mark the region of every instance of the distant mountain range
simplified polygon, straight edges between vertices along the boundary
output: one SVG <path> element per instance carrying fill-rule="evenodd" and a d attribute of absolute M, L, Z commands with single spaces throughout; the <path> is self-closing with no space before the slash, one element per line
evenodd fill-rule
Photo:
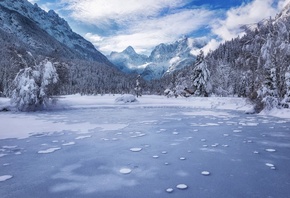
<path fill-rule="evenodd" d="M 196 56 L 192 52 L 200 49 L 205 46 L 207 41 L 204 39 L 195 39 L 184 37 L 173 43 L 169 44 L 160 44 L 155 47 L 151 53 L 149 57 L 148 56 L 136 53 L 132 46 L 128 46 L 124 51 L 120 52 L 112 52 L 108 57 L 109 60 L 117 66 L 117 68 L 124 72 L 128 73 L 133 72 L 139 73 L 143 78 L 148 80 L 161 78 L 164 74 L 174 72 L 172 71 L 178 70 L 184 67 L 192 64 L 195 60 Z"/>

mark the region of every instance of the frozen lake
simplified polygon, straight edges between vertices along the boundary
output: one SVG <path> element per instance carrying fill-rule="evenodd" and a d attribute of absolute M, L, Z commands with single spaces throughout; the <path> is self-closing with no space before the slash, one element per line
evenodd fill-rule
<path fill-rule="evenodd" d="M 0 113 L 4 116 L 14 117 L 23 121 L 27 125 L 31 124 L 31 135 L 22 139 L 9 138 L 0 140 L 0 192 L 1 198 L 36 197 L 42 198 L 87 197 L 101 198 L 174 197 L 178 198 L 197 197 L 207 198 L 214 197 L 230 198 L 237 197 L 281 198 L 290 197 L 290 124 L 289 120 L 257 115 L 247 115 L 237 111 L 223 110 L 208 110 L 177 107 L 145 108 L 113 107 L 115 108 L 97 108 L 31 113 Z M 43 131 L 35 131 L 35 125 L 43 125 Z"/>

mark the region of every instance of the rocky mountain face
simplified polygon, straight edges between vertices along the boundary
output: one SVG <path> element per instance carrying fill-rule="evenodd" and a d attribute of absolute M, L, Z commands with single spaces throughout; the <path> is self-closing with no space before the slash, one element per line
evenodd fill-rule
<path fill-rule="evenodd" d="M 120 53 L 116 52 L 112 52 L 108 58 L 112 62 L 120 69 L 125 72 L 136 72 L 142 75 L 146 80 L 157 79 L 168 73 L 172 73 L 173 71 L 178 70 L 184 67 L 192 64 L 195 60 L 195 55 L 192 54 L 192 51 L 197 50 L 203 47 L 207 43 L 201 39 L 193 39 L 185 37 L 173 43 L 169 44 L 160 44 L 154 48 L 149 57 L 142 55 L 136 53 L 132 47 L 129 47 Z"/>
<path fill-rule="evenodd" d="M 51 10 L 47 12 L 39 8 L 37 4 L 32 4 L 26 0 L 0 0 L 0 29 L 3 33 L 0 35 L 8 34 L 15 37 L 15 39 L 20 43 L 26 44 L 32 52 L 37 52 L 46 55 L 55 53 L 66 58 L 76 58 L 97 61 L 111 65 L 107 58 L 95 49 L 93 45 L 82 37 L 74 32 L 72 30 L 66 21 L 58 16 L 55 12 Z"/>
<path fill-rule="evenodd" d="M 117 52 L 113 52 L 108 56 L 109 60 L 115 64 L 118 69 L 124 72 L 128 73 L 133 72 L 142 73 L 142 72 L 146 66 L 146 63 L 148 59 L 149 58 L 145 55 L 137 54 L 133 48 L 134 47 L 129 46 L 123 51 L 119 53 Z"/>

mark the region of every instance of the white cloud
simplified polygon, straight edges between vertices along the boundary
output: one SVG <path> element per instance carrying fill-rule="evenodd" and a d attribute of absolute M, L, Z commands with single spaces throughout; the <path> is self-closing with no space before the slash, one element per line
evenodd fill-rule
<path fill-rule="evenodd" d="M 289 3 L 290 3 L 290 0 L 280 0 L 278 4 L 278 9 L 281 10 Z"/>
<path fill-rule="evenodd" d="M 103 40 L 104 39 L 100 36 L 96 34 L 90 33 L 86 33 L 84 37 L 91 42 L 96 46 L 98 46 Z"/>
<path fill-rule="evenodd" d="M 208 54 L 209 52 L 214 50 L 217 49 L 220 44 L 220 42 L 215 39 L 211 39 L 207 44 L 208 45 L 205 45 L 202 49 L 205 54 Z M 195 50 L 191 52 L 192 54 L 197 55 L 200 53 L 200 50 Z"/>
<path fill-rule="evenodd" d="M 40 0 L 28 0 L 29 2 L 33 4 L 38 2 Z"/>
<path fill-rule="evenodd" d="M 187 3 L 193 1 L 187 0 L 99 0 L 61 0 L 59 5 L 66 11 L 70 12 L 73 19 L 96 27 L 103 31 L 97 32 L 90 29 L 90 33 L 84 34 L 85 38 L 92 42 L 103 53 L 108 54 L 112 51 L 121 51 L 131 44 L 138 53 L 149 53 L 153 47 L 161 43 L 166 43 L 173 42 L 184 35 L 191 35 L 191 33 L 196 32 L 208 26 L 211 28 L 212 34 L 217 36 L 222 40 L 228 40 L 242 34 L 241 26 L 248 24 L 255 23 L 265 18 L 273 16 L 287 4 L 290 0 L 254 0 L 247 4 L 243 4 L 239 7 L 233 8 L 227 11 L 224 19 L 220 19 L 220 11 L 214 10 L 210 10 L 203 8 L 187 9 L 181 8 Z M 204 51 L 214 50 L 218 45 L 218 41 L 214 39 L 205 46 Z"/>
<path fill-rule="evenodd" d="M 145 19 L 142 21 L 137 21 L 131 24 L 129 28 L 119 32 L 119 34 L 104 38 L 99 42 L 98 40 L 98 47 L 101 51 L 109 53 L 111 51 L 121 51 L 130 45 L 134 47 L 137 52 L 141 52 L 146 53 L 148 49 L 150 49 L 157 45 L 161 43 L 165 43 L 172 42 L 184 35 L 187 35 L 194 31 L 196 31 L 203 26 L 205 26 L 210 23 L 210 19 L 214 13 L 208 10 L 200 9 L 196 9 L 194 10 L 186 10 L 162 17 L 158 18 Z M 86 37 L 86 38 L 93 42 L 96 39 L 89 38 L 93 35 Z"/>
<path fill-rule="evenodd" d="M 83 1 L 75 0 L 61 0 L 61 3 L 66 5 L 66 9 L 72 11 L 72 16 L 76 19 L 88 23 L 95 24 L 99 24 L 103 23 L 107 21 L 115 21 L 119 23 L 126 23 L 143 17 L 147 17 L 154 16 L 158 15 L 161 10 L 165 8 L 175 8 L 183 5 L 188 0 L 145 0 L 147 1 L 141 0 L 81 0 Z"/>
<path fill-rule="evenodd" d="M 228 40 L 242 34 L 242 30 L 239 28 L 243 25 L 246 25 L 256 23 L 263 19 L 275 16 L 275 15 L 283 5 L 290 1 L 288 0 L 280 0 L 278 4 L 278 8 L 273 7 L 274 0 L 255 0 L 250 3 L 244 4 L 237 8 L 230 9 L 226 14 L 226 19 L 217 21 L 219 23 L 214 24 L 212 28 L 212 32 L 217 35 L 224 40 Z"/>
<path fill-rule="evenodd" d="M 93 32 L 86 34 L 85 38 L 92 42 L 99 50 L 106 54 L 110 53 L 112 51 L 121 51 L 130 45 L 134 47 L 136 51 L 146 53 L 158 44 L 172 42 L 184 35 L 187 35 L 197 30 L 203 26 L 207 26 L 210 22 L 210 18 L 213 17 L 214 11 L 210 11 L 205 9 L 186 9 L 182 8 L 189 0 L 131 0 L 97 0 L 99 1 L 91 0 L 61 0 L 61 5 L 65 7 L 66 11 L 70 11 L 73 19 L 87 24 L 94 25 L 104 32 Z M 106 35 L 106 30 L 111 33 Z"/>

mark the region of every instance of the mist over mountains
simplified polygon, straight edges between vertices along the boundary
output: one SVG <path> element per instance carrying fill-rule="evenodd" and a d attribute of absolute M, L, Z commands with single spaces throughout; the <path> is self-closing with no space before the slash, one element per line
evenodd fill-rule
<path fill-rule="evenodd" d="M 120 53 L 116 52 L 112 52 L 108 57 L 109 60 L 116 65 L 119 70 L 130 73 L 135 72 L 141 75 L 145 80 L 160 79 L 164 74 L 169 74 L 177 70 L 179 70 L 185 67 L 193 64 L 197 56 L 193 54 L 206 45 L 206 39 L 195 39 L 184 37 L 173 43 L 167 44 L 162 43 L 158 45 L 154 48 L 149 56 L 144 55 L 136 53 L 134 49 L 130 46 Z"/>

